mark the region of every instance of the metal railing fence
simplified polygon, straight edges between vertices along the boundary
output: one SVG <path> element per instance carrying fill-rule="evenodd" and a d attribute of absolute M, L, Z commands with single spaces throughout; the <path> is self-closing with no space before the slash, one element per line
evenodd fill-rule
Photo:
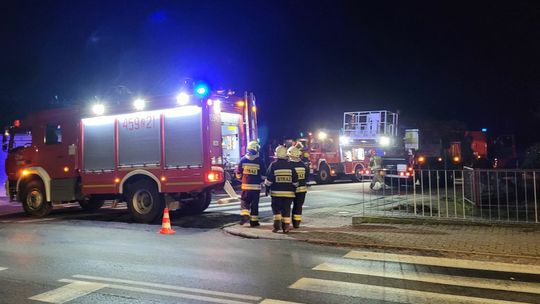
<path fill-rule="evenodd" d="M 375 215 L 409 217 L 421 217 L 439 219 L 455 219 L 469 221 L 500 222 L 513 223 L 539 223 L 539 207 L 538 198 L 540 187 L 540 170 L 493 170 L 465 168 L 461 170 L 415 170 L 410 178 L 384 176 L 384 186 L 380 183 L 374 185 L 375 190 L 365 187 L 361 197 L 363 204 L 362 213 L 368 215 Z"/>

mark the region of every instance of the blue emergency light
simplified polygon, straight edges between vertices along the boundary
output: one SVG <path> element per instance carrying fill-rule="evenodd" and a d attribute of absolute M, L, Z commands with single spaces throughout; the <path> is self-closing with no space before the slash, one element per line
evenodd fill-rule
<path fill-rule="evenodd" d="M 194 94 L 198 97 L 202 98 L 206 97 L 209 93 L 209 89 L 207 85 L 203 83 L 200 83 L 196 85 L 194 89 Z"/>

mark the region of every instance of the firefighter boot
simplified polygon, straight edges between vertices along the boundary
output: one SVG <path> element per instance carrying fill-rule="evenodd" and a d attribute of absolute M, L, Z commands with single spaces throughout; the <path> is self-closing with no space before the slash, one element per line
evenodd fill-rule
<path fill-rule="evenodd" d="M 241 216 L 240 225 L 243 225 L 247 223 L 248 221 L 249 223 L 249 216 L 245 215 L 243 215 Z"/>
<path fill-rule="evenodd" d="M 240 212 L 241 219 L 240 221 L 240 225 L 243 225 L 250 221 L 250 211 L 247 209 L 242 209 Z"/>
<path fill-rule="evenodd" d="M 291 228 L 290 221 L 291 223 L 290 218 L 283 217 L 282 226 L 283 233 L 287 233 L 290 232 Z"/>
<path fill-rule="evenodd" d="M 281 224 L 282 218 L 281 214 L 274 214 L 273 219 L 274 220 L 273 224 L 273 228 L 272 232 L 277 233 L 281 228 Z"/>
<path fill-rule="evenodd" d="M 289 223 L 283 223 L 282 225 L 283 233 L 289 233 L 291 229 L 291 227 Z"/>
<path fill-rule="evenodd" d="M 251 216 L 250 219 L 250 227 L 256 227 L 260 226 L 260 224 L 258 220 L 258 216 Z"/>
<path fill-rule="evenodd" d="M 297 229 L 300 227 L 301 219 L 301 215 L 293 215 L 293 218 L 292 223 L 294 228 Z"/>
<path fill-rule="evenodd" d="M 279 220 L 274 220 L 272 232 L 277 233 L 281 228 L 281 221 Z"/>

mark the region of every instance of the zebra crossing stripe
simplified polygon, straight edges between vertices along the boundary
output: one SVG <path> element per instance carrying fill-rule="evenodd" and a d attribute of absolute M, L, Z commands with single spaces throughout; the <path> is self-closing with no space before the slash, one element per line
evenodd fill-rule
<path fill-rule="evenodd" d="M 307 291 L 318 292 L 346 296 L 385 301 L 401 303 L 429 304 L 438 303 L 484 304 L 487 303 L 494 304 L 525 304 L 522 302 L 517 302 L 466 296 L 450 294 L 439 294 L 439 293 L 380 286 L 319 279 L 305 278 L 301 278 L 289 287 L 295 289 Z"/>
<path fill-rule="evenodd" d="M 72 300 L 86 295 L 96 291 L 105 287 L 105 284 L 98 283 L 77 281 L 74 281 L 69 284 L 53 290 L 34 296 L 28 299 L 43 302 L 61 304 Z"/>
<path fill-rule="evenodd" d="M 343 257 L 351 259 L 368 260 L 388 262 L 403 263 L 422 265 L 455 268 L 494 271 L 515 273 L 540 274 L 540 265 L 513 264 L 507 263 L 472 260 L 455 259 L 438 257 L 418 256 L 407 255 L 364 251 L 358 251 L 352 250 Z"/>
<path fill-rule="evenodd" d="M 112 284 L 103 284 L 108 288 L 130 291 L 149 294 L 156 295 L 173 297 L 207 302 L 211 303 L 226 304 L 252 304 L 252 302 L 246 302 L 234 300 L 218 298 L 207 296 L 197 295 L 171 291 L 152 289 L 145 288 L 132 286 Z M 90 282 L 73 280 L 69 279 L 61 279 L 60 282 L 73 283 L 81 282 L 88 283 Z"/>
<path fill-rule="evenodd" d="M 193 288 L 161 284 L 145 282 L 136 281 L 124 279 L 109 278 L 105 277 L 82 275 L 73 275 L 74 278 L 81 279 L 91 280 L 96 281 L 100 281 L 106 283 L 116 283 L 127 284 L 158 288 L 166 289 L 199 293 L 216 296 L 220 296 L 238 299 L 244 300 L 257 301 L 261 300 L 261 297 L 246 295 L 215 291 Z"/>
<path fill-rule="evenodd" d="M 386 268 L 383 269 L 366 266 L 355 266 L 327 263 L 323 263 L 313 268 L 314 270 L 334 272 L 347 273 L 398 279 L 448 285 L 499 290 L 540 294 L 540 284 L 536 283 L 479 278 L 474 277 L 454 276 L 432 273 L 424 273 L 403 269 L 397 271 L 393 271 Z"/>

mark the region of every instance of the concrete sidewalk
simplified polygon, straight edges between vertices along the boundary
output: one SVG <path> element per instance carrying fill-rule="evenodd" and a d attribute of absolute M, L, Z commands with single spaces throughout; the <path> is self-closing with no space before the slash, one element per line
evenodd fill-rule
<path fill-rule="evenodd" d="M 496 226 L 453 223 L 427 224 L 419 221 L 415 224 L 394 222 L 390 223 L 382 217 L 380 223 L 361 223 L 352 225 L 352 219 L 359 216 L 358 207 L 350 206 L 346 208 L 305 209 L 303 216 L 304 220 L 300 229 L 296 229 L 287 234 L 280 233 L 273 233 L 271 219 L 266 219 L 262 222 L 260 227 L 252 228 L 247 224 L 243 226 L 236 224 L 225 227 L 224 231 L 230 234 L 250 238 L 305 241 L 312 243 L 336 246 L 385 249 L 390 250 L 420 251 L 428 254 L 485 260 L 494 260 L 534 264 L 540 264 L 540 226 Z"/>

